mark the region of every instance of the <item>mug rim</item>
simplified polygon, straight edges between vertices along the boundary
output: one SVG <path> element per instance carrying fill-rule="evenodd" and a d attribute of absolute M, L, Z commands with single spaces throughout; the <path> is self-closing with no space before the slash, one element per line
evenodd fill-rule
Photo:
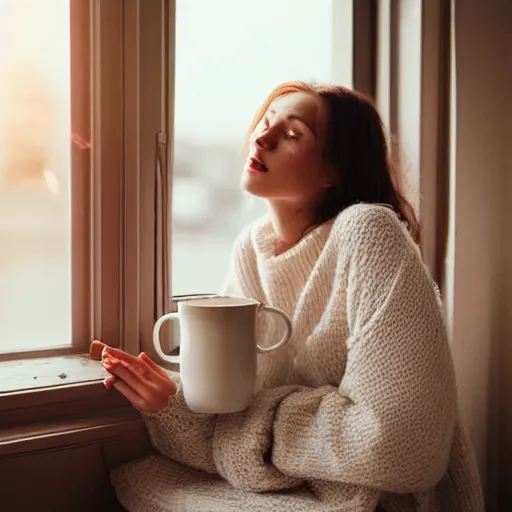
<path fill-rule="evenodd" d="M 190 307 L 195 308 L 225 308 L 246 307 L 262 304 L 255 299 L 246 297 L 222 296 L 215 296 L 213 297 L 206 297 L 188 300 L 178 303 L 178 309 L 186 308 Z"/>

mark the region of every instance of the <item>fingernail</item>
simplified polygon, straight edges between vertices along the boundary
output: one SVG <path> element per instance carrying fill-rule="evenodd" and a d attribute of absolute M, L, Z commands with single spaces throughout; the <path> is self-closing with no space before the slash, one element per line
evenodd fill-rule
<path fill-rule="evenodd" d="M 111 361 L 107 360 L 102 362 L 102 366 L 106 369 L 109 370 L 115 367 L 115 366 Z"/>
<path fill-rule="evenodd" d="M 108 376 L 110 377 L 105 378 L 103 382 L 104 386 L 107 390 L 110 390 L 114 385 L 117 379 L 113 376 Z"/>

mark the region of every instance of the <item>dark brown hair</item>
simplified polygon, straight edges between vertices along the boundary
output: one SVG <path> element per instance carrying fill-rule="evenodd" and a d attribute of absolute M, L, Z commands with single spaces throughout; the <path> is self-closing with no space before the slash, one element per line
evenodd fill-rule
<path fill-rule="evenodd" d="M 278 98 L 294 92 L 306 92 L 320 99 L 326 107 L 327 119 L 324 120 L 322 134 L 324 141 L 324 159 L 332 171 L 335 184 L 327 189 L 315 208 L 315 223 L 320 224 L 336 216 L 348 206 L 358 203 L 382 203 L 390 205 L 407 225 L 414 240 L 419 243 L 420 227 L 414 209 L 407 199 L 403 190 L 403 177 L 398 166 L 392 162 L 382 121 L 372 101 L 357 92 L 341 86 L 331 85 L 313 85 L 302 82 L 286 82 L 276 87 L 267 98 L 257 113 L 249 130 L 249 136 L 262 118 L 272 102 Z"/>

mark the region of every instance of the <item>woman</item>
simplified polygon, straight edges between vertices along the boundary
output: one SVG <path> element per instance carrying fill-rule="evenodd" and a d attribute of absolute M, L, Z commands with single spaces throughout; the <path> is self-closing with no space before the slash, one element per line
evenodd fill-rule
<path fill-rule="evenodd" d="M 193 413 L 186 407 L 181 390 L 145 353 L 136 358 L 114 349 L 105 349 L 103 363 L 113 376 L 106 379 L 143 412 L 153 444 L 160 453 L 118 468 L 111 477 L 120 501 L 130 511 L 404 511 L 480 512 L 484 509 L 474 459 L 458 418 L 454 373 L 440 301 L 417 250 L 419 226 L 390 163 L 384 132 L 376 109 L 359 94 L 340 87 L 294 83 L 279 85 L 265 102 L 251 126 L 242 185 L 247 192 L 266 199 L 269 215 L 246 228 L 235 243 L 231 264 L 222 294 L 252 297 L 285 310 L 294 321 L 294 337 L 285 349 L 258 357 L 259 390 L 249 408 L 241 413 L 214 416 Z M 279 326 L 268 323 L 262 332 L 270 344 L 279 336 Z"/>

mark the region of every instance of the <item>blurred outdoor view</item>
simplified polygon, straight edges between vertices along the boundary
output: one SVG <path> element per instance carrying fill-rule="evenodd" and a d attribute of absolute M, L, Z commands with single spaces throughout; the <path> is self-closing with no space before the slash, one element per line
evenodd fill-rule
<path fill-rule="evenodd" d="M 333 3 L 340 0 L 261 0 L 257 2 L 226 0 L 177 0 L 174 181 L 173 186 L 173 247 L 172 294 L 216 292 L 224 276 L 233 240 L 242 227 L 264 212 L 264 205 L 239 191 L 239 182 L 244 163 L 243 142 L 252 117 L 271 89 L 286 80 L 331 81 L 333 74 Z M 68 344 L 70 340 L 70 129 L 70 0 L 0 0 L 0 352 Z M 339 27 L 345 20 L 335 20 Z"/>
<path fill-rule="evenodd" d="M 288 80 L 301 80 L 321 82 L 331 81 L 333 76 L 333 3 L 341 0 L 260 0 L 256 2 L 225 0 L 177 0 L 175 123 L 175 152 L 173 204 L 172 293 L 176 295 L 192 293 L 217 292 L 225 273 L 233 240 L 244 225 L 264 212 L 264 205 L 240 192 L 239 183 L 244 163 L 243 142 L 253 115 L 275 85 Z M 337 25 L 343 30 L 344 20 L 336 20 Z M 351 64 L 338 62 L 337 67 Z"/>
<path fill-rule="evenodd" d="M 69 0 L 0 0 L 0 352 L 69 344 L 71 340 L 70 331 L 70 201 L 69 188 L 70 166 L 70 69 Z"/>

